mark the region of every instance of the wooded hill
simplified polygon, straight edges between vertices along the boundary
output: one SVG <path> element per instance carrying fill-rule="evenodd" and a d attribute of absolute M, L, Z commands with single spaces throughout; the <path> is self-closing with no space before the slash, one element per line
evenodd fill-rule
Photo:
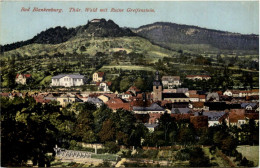
<path fill-rule="evenodd" d="M 145 25 L 135 29 L 132 29 L 132 31 L 143 37 L 150 40 L 150 41 L 170 49 L 177 49 L 175 48 L 184 49 L 192 49 L 204 46 L 204 49 L 209 50 L 214 50 L 218 49 L 223 50 L 253 50 L 258 52 L 259 46 L 259 35 L 247 35 L 216 30 L 202 28 L 195 26 L 184 25 L 172 23 L 164 22 L 156 22 L 156 23 Z"/>

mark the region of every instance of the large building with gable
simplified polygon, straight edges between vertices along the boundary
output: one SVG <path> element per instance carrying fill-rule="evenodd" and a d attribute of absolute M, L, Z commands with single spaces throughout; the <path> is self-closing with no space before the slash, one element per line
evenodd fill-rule
<path fill-rule="evenodd" d="M 75 74 L 62 74 L 52 77 L 52 81 L 51 86 L 60 86 L 69 87 L 76 86 L 80 86 L 85 84 L 85 77 L 83 75 Z"/>

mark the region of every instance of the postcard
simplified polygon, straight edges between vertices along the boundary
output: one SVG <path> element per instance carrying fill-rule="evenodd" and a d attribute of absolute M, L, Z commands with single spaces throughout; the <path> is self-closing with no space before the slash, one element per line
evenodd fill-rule
<path fill-rule="evenodd" d="M 140 167 L 259 167 L 259 1 L 254 1 L 0 1 L 0 37 L 1 85 L 0 90 L 1 112 L 1 167 L 8 167 Z"/>

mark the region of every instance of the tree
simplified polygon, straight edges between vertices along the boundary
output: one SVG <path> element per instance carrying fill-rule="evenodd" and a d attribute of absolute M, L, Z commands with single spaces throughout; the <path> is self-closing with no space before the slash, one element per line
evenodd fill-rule
<path fill-rule="evenodd" d="M 114 124 L 112 120 L 109 119 L 105 121 L 104 120 L 102 128 L 98 134 L 99 138 L 100 138 L 101 142 L 112 141 L 115 139 L 115 135 L 116 131 Z"/>
<path fill-rule="evenodd" d="M 57 134 L 58 130 L 56 126 L 56 120 L 60 120 L 56 117 L 63 115 L 60 111 L 58 106 L 51 105 L 44 105 L 36 103 L 34 99 L 30 97 L 26 97 L 25 99 L 19 98 L 15 98 L 12 100 L 1 98 L 1 138 L 2 166 L 25 166 L 28 160 L 33 160 L 33 165 L 37 165 L 41 167 L 48 166 L 50 165 L 51 158 L 45 155 L 49 152 L 54 152 L 53 147 L 58 143 L 58 139 Z"/>
<path fill-rule="evenodd" d="M 237 148 L 237 140 L 232 137 L 233 136 L 227 136 L 229 137 L 225 137 L 222 141 L 221 150 L 225 153 L 230 155 L 231 152 Z"/>
<path fill-rule="evenodd" d="M 194 148 L 193 150 L 191 150 L 190 154 L 190 158 L 189 165 L 192 167 L 209 167 L 210 165 L 209 158 L 205 156 L 204 152 L 203 152 L 202 148 L 198 147 Z"/>
<path fill-rule="evenodd" d="M 93 130 L 94 126 L 94 118 L 93 113 L 96 109 L 95 105 L 88 103 L 83 103 L 85 104 L 80 104 L 76 107 L 79 112 L 75 126 L 74 133 L 74 135 L 82 139 L 84 142 L 91 143 L 96 141 L 96 135 L 95 135 Z"/>
<path fill-rule="evenodd" d="M 135 80 L 134 84 L 135 86 L 143 91 L 144 91 L 144 84 L 145 86 L 144 81 L 141 77 L 139 77 Z"/>
<path fill-rule="evenodd" d="M 117 153 L 120 149 L 120 147 L 114 142 L 108 141 L 110 142 L 106 142 L 104 145 L 105 149 L 110 153 Z"/>
<path fill-rule="evenodd" d="M 125 78 L 121 80 L 120 83 L 120 90 L 121 92 L 125 92 L 131 85 L 131 83 L 129 79 L 127 78 Z"/>
<path fill-rule="evenodd" d="M 166 144 L 165 145 L 169 143 L 169 133 L 172 132 L 172 131 L 177 129 L 177 126 L 175 122 L 175 118 L 172 118 L 168 113 L 164 113 L 160 118 L 159 120 L 158 131 L 163 131 L 164 135 L 164 138 L 163 138 Z"/>
<path fill-rule="evenodd" d="M 113 111 L 106 106 L 107 105 L 103 105 L 93 113 L 94 117 L 95 133 L 99 133 L 102 127 L 103 122 L 107 120 L 111 117 L 112 112 Z"/>

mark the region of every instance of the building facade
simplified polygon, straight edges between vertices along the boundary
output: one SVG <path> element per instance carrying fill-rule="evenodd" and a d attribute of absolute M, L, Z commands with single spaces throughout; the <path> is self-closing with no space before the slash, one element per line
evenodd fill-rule
<path fill-rule="evenodd" d="M 95 72 L 93 75 L 93 82 L 100 82 L 104 81 L 104 74 L 105 76 L 104 72 Z"/>
<path fill-rule="evenodd" d="M 157 70 L 156 74 L 155 79 L 153 82 L 153 100 L 156 101 L 162 101 L 162 90 L 163 90 L 161 82 L 159 77 L 159 73 Z"/>
<path fill-rule="evenodd" d="M 31 75 L 29 74 L 17 74 L 16 77 L 15 81 L 17 84 L 26 85 L 31 78 Z"/>
<path fill-rule="evenodd" d="M 69 87 L 76 86 L 80 86 L 85 84 L 85 77 L 83 75 L 75 74 L 62 74 L 60 75 L 59 75 L 52 77 L 52 81 L 51 86 L 60 86 Z"/>

